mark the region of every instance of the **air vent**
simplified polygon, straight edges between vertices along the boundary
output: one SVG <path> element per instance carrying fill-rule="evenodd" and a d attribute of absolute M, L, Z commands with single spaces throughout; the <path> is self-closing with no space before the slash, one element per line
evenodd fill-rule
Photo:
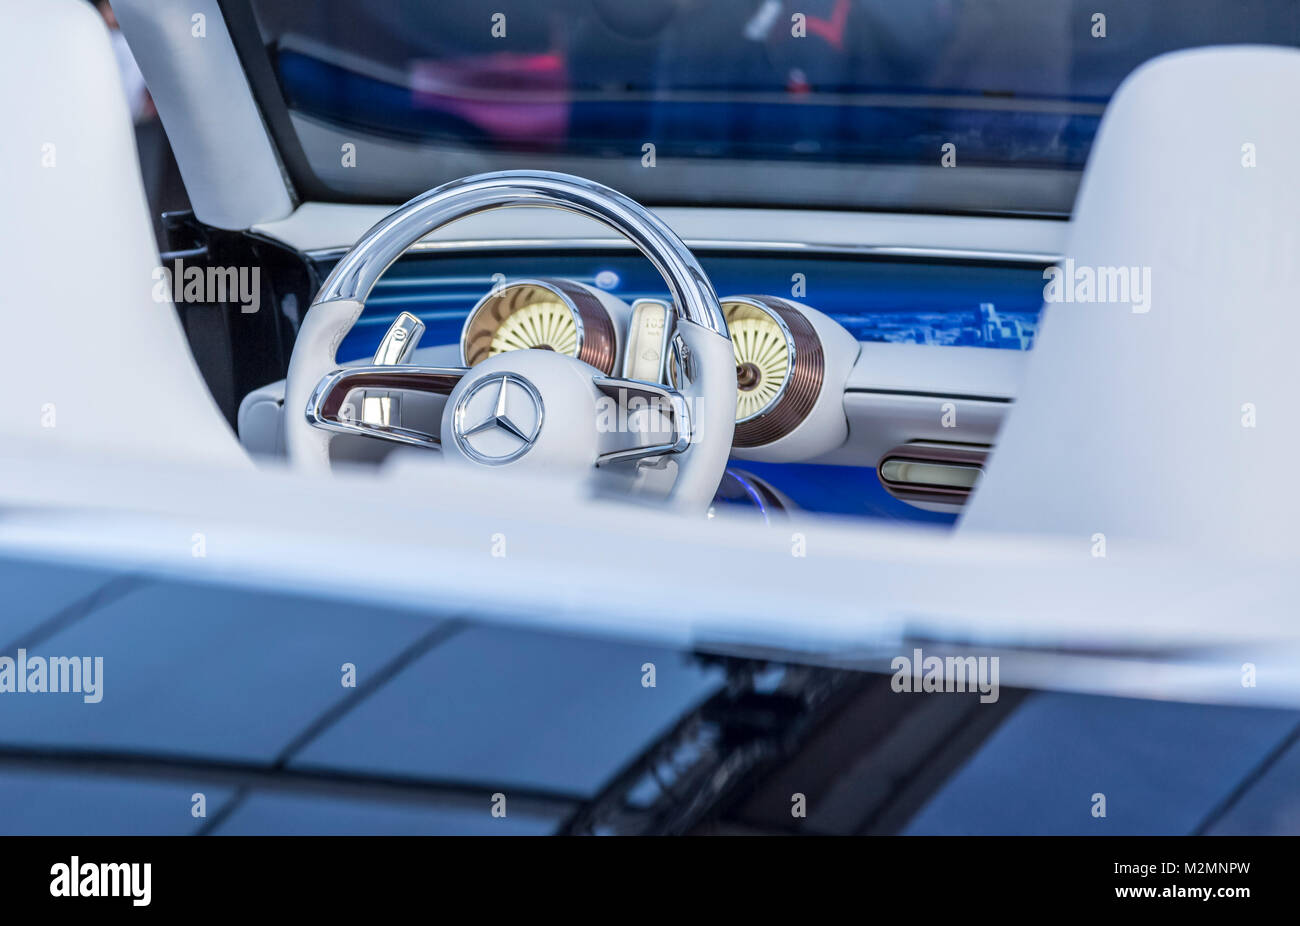
<path fill-rule="evenodd" d="M 921 507 L 943 510 L 955 510 L 963 505 L 979 481 L 990 448 L 986 445 L 953 444 L 917 441 L 901 445 L 887 452 L 878 463 L 877 470 L 881 482 L 890 495 Z"/>

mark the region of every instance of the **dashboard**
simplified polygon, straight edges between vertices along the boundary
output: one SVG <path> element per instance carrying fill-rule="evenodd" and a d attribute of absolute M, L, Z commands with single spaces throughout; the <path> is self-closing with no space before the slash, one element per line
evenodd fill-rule
<path fill-rule="evenodd" d="M 766 252 L 697 248 L 696 253 L 718 292 L 732 337 L 739 390 L 732 460 L 717 503 L 760 508 L 766 516 L 785 508 L 894 520 L 951 523 L 1010 400 L 1020 361 L 1036 335 L 1042 296 L 1042 267 L 1032 262 L 899 259 L 815 252 Z M 672 386 L 675 360 L 666 333 L 667 292 L 655 269 L 630 249 L 572 246 L 411 251 L 391 267 L 376 285 L 359 320 L 337 350 L 340 363 L 367 363 L 393 320 L 407 311 L 425 324 L 419 363 L 469 366 L 509 349 L 550 349 L 574 356 L 607 374 Z M 921 448 L 927 440 L 958 444 L 966 452 L 958 463 L 941 463 L 959 484 L 917 495 L 897 476 L 935 471 L 928 461 L 888 455 L 900 446 Z M 321 279 L 331 270 L 338 253 L 315 252 L 311 257 Z M 949 406 L 956 408 L 960 428 L 950 429 L 940 422 Z M 250 415 L 240 412 L 241 436 Z"/>

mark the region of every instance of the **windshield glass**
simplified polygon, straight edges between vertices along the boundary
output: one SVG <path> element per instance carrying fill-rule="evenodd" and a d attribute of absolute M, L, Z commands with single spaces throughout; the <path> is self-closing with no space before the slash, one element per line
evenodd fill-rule
<path fill-rule="evenodd" d="M 495 169 L 553 169 L 587 176 L 649 203 L 759 205 L 1068 215 L 1082 168 L 1107 100 L 1128 72 L 1157 54 L 1186 47 L 1247 42 L 1300 45 L 1300 4 L 1289 0 L 1128 0 L 1102 12 L 1078 0 L 497 0 L 427 3 L 410 0 L 318 0 L 312 4 L 251 0 L 256 29 L 225 4 L 243 52 L 262 56 L 249 70 L 287 164 L 304 198 L 399 201 L 459 176 Z"/>

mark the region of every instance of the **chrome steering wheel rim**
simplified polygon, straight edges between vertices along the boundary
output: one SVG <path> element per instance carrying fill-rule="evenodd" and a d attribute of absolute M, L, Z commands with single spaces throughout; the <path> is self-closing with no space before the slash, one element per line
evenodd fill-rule
<path fill-rule="evenodd" d="M 653 265 L 667 284 L 679 319 L 689 321 L 728 339 L 728 328 L 718 298 L 697 259 L 663 221 L 620 192 L 577 176 L 541 171 L 502 171 L 462 178 L 429 191 L 407 202 L 367 231 L 333 269 L 312 305 L 344 301 L 365 303 L 378 280 L 399 257 L 421 239 L 441 227 L 476 214 L 506 208 L 535 207 L 556 209 L 586 216 L 605 225 L 629 240 Z"/>

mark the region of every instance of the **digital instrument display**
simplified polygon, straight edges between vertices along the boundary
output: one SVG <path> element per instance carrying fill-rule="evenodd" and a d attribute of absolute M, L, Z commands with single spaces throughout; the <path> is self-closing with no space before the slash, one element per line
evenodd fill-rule
<path fill-rule="evenodd" d="M 668 314 L 671 310 L 668 304 L 660 300 L 642 298 L 634 303 L 628 333 L 624 364 L 624 374 L 627 378 L 656 383 L 664 383 L 664 359 L 668 326 Z"/>

